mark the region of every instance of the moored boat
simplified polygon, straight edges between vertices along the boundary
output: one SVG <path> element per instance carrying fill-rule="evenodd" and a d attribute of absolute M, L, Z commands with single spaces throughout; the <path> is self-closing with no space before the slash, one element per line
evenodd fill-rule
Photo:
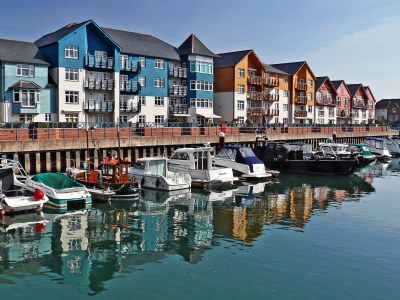
<path fill-rule="evenodd" d="M 357 157 L 360 163 L 361 168 L 362 167 L 367 165 L 376 161 L 376 155 L 373 154 L 370 150 L 367 145 L 363 144 L 351 144 L 350 147 L 350 151 L 352 151 L 354 153 L 359 153 L 359 155 Z"/>
<path fill-rule="evenodd" d="M 392 156 L 389 151 L 387 145 L 387 140 L 384 138 L 368 137 L 365 139 L 365 143 L 373 154 L 378 158 L 376 159 L 385 161 L 386 160 L 390 160 Z"/>

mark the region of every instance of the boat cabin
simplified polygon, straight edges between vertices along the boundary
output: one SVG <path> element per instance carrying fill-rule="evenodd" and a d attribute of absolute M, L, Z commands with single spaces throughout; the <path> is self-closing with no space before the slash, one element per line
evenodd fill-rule
<path fill-rule="evenodd" d="M 129 180 L 128 170 L 131 165 L 131 162 L 123 160 L 120 158 L 111 158 L 107 157 L 102 160 L 99 165 L 99 169 L 102 173 L 98 173 L 102 180 L 102 182 L 112 183 L 119 182 L 125 182 Z"/>
<path fill-rule="evenodd" d="M 140 173 L 147 174 L 157 175 L 166 177 L 167 169 L 167 159 L 165 158 L 141 158 L 136 161 L 136 162 L 132 164 L 132 168 Z"/>
<path fill-rule="evenodd" d="M 211 147 L 202 147 L 198 148 L 182 148 L 175 150 L 175 153 L 171 156 L 170 160 L 173 164 L 178 163 L 181 165 L 185 165 L 189 167 L 189 169 L 206 170 L 212 168 L 212 164 L 211 153 L 214 149 Z"/>

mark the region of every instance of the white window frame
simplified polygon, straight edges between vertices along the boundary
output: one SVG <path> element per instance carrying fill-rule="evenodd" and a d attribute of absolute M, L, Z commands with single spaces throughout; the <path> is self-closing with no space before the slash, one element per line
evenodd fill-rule
<path fill-rule="evenodd" d="M 16 67 L 16 76 L 19 77 L 35 77 L 35 66 L 30 64 L 17 64 Z"/>
<path fill-rule="evenodd" d="M 79 81 L 79 70 L 75 68 L 65 68 L 65 80 L 70 81 Z"/>
<path fill-rule="evenodd" d="M 245 85 L 243 84 L 238 84 L 238 94 L 244 94 L 245 92 Z"/>
<path fill-rule="evenodd" d="M 308 80 L 308 87 L 313 87 L 313 80 Z"/>
<path fill-rule="evenodd" d="M 155 115 L 154 119 L 155 121 L 155 123 L 160 124 L 164 123 L 165 119 L 165 116 L 163 115 Z"/>
<path fill-rule="evenodd" d="M 146 122 L 146 115 L 139 115 L 138 118 L 138 122 L 142 124 L 145 124 Z"/>
<path fill-rule="evenodd" d="M 19 121 L 22 122 L 26 123 L 32 121 L 33 121 L 33 115 L 31 114 L 20 114 L 19 117 Z"/>
<path fill-rule="evenodd" d="M 164 60 L 162 59 L 155 59 L 154 62 L 154 67 L 157 69 L 164 69 Z"/>
<path fill-rule="evenodd" d="M 77 123 L 78 121 L 79 114 L 73 113 L 66 113 L 65 115 L 65 119 L 67 123 Z"/>
<path fill-rule="evenodd" d="M 13 93 L 13 101 L 16 103 L 20 103 L 22 108 L 23 107 L 36 107 L 37 103 L 40 103 L 40 94 L 38 90 L 20 89 L 18 90 L 14 90 Z"/>
<path fill-rule="evenodd" d="M 244 78 L 245 76 L 245 69 L 243 68 L 238 68 L 238 78 Z"/>
<path fill-rule="evenodd" d="M 284 82 L 287 83 L 288 83 L 288 76 L 284 76 Z"/>
<path fill-rule="evenodd" d="M 141 76 L 138 78 L 138 82 L 141 87 L 145 87 L 146 85 L 146 78 L 145 76 Z"/>
<path fill-rule="evenodd" d="M 309 92 L 307 95 L 307 99 L 309 100 L 313 100 L 312 96 L 313 98 L 312 92 Z"/>
<path fill-rule="evenodd" d="M 146 104 L 146 96 L 138 96 L 138 102 L 139 102 L 141 106 L 145 106 Z"/>
<path fill-rule="evenodd" d="M 155 106 L 162 106 L 162 108 L 165 104 L 164 97 L 162 97 L 156 96 L 155 99 Z"/>
<path fill-rule="evenodd" d="M 77 91 L 65 91 L 65 103 L 68 104 L 78 104 L 79 102 L 79 92 Z"/>
<path fill-rule="evenodd" d="M 45 122 L 52 122 L 52 114 L 48 113 L 46 113 L 45 116 Z"/>
<path fill-rule="evenodd" d="M 237 109 L 240 110 L 244 110 L 245 108 L 245 104 L 243 100 L 238 100 L 237 105 Z"/>
<path fill-rule="evenodd" d="M 307 106 L 307 109 L 308 113 L 312 113 L 313 111 L 313 106 Z"/>
<path fill-rule="evenodd" d="M 79 47 L 77 46 L 72 45 L 68 45 L 66 46 L 65 47 L 65 58 L 72 59 L 78 59 L 79 57 Z"/>
<path fill-rule="evenodd" d="M 154 87 L 159 88 L 164 88 L 165 86 L 165 80 L 166 79 L 157 77 L 155 78 L 154 79 Z"/>
<path fill-rule="evenodd" d="M 283 111 L 288 111 L 288 106 L 289 108 L 288 104 L 283 104 Z"/>
<path fill-rule="evenodd" d="M 146 58 L 144 57 L 139 57 L 139 63 L 141 68 L 145 68 L 146 66 Z"/>
<path fill-rule="evenodd" d="M 122 123 L 127 123 L 128 121 L 128 116 L 126 115 L 120 115 L 119 118 L 119 122 Z"/>
<path fill-rule="evenodd" d="M 283 90 L 283 97 L 288 97 L 288 90 Z"/>

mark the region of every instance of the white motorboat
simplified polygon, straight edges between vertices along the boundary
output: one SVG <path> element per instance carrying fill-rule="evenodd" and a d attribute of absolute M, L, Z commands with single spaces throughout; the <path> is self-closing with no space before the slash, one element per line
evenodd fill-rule
<path fill-rule="evenodd" d="M 160 157 L 147 157 L 145 158 L 141 158 L 128 169 L 129 176 L 140 182 L 142 188 L 148 188 L 160 190 L 172 191 L 176 190 L 189 189 L 191 186 L 191 177 L 188 173 L 184 172 L 173 172 L 168 169 L 168 159 Z"/>
<path fill-rule="evenodd" d="M 246 179 L 256 179 L 269 178 L 277 175 L 278 171 L 270 171 L 266 170 L 264 163 L 256 156 L 251 148 L 237 145 L 232 146 L 224 146 L 219 153 L 212 158 L 213 163 L 219 166 L 232 168 L 233 172 L 239 176 Z"/>
<path fill-rule="evenodd" d="M 206 187 L 224 184 L 230 184 L 239 179 L 233 175 L 232 168 L 224 167 L 219 167 L 213 166 L 211 153 L 214 148 L 205 146 L 206 147 L 192 148 L 183 148 L 177 149 L 168 161 L 168 169 L 174 172 L 181 172 L 189 174 L 192 179 L 192 185 L 196 185 Z"/>
<path fill-rule="evenodd" d="M 376 155 L 378 160 L 390 160 L 392 156 L 389 151 L 388 147 L 387 146 L 387 140 L 384 138 L 369 137 L 365 139 L 365 143 L 368 147 L 372 153 Z"/>
<path fill-rule="evenodd" d="M 25 212 L 29 211 L 42 209 L 44 203 L 46 203 L 49 199 L 42 190 L 35 190 L 31 191 L 25 188 L 23 183 L 18 180 L 14 170 L 18 169 L 19 162 L 12 160 L 2 159 L 0 165 L 0 210 L 5 213 Z"/>
<path fill-rule="evenodd" d="M 400 143 L 399 145 L 400 140 L 398 138 L 392 137 L 387 137 L 387 147 L 389 151 L 392 156 L 400 156 Z"/>
<path fill-rule="evenodd" d="M 314 154 L 319 155 L 333 157 L 339 159 L 345 158 L 347 159 L 352 157 L 354 153 L 350 151 L 350 147 L 348 144 L 338 143 L 325 142 L 321 142 L 320 144 L 319 142 L 319 148 L 318 150 L 314 152 Z"/>

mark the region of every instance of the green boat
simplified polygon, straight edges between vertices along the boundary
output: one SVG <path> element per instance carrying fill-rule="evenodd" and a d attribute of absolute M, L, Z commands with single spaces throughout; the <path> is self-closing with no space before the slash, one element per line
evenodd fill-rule
<path fill-rule="evenodd" d="M 358 152 L 359 153 L 359 157 L 358 155 L 357 158 L 361 167 L 369 164 L 376 161 L 376 155 L 373 154 L 370 150 L 366 144 L 351 144 L 350 147 L 350 151 L 356 153 Z"/>

